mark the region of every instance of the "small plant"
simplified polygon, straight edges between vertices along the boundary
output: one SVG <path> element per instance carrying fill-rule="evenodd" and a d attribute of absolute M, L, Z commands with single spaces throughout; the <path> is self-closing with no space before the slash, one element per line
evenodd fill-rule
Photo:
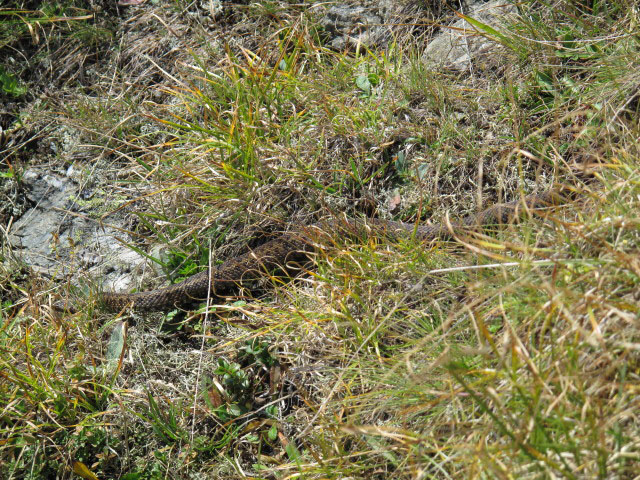
<path fill-rule="evenodd" d="M 213 405 L 215 414 L 219 416 L 222 420 L 227 421 L 250 413 L 255 404 L 256 397 L 264 393 L 269 384 L 266 379 L 270 374 L 269 369 L 277 364 L 277 359 L 269 352 L 269 344 L 266 340 L 254 339 L 246 342 L 239 352 L 237 362 L 230 362 L 223 358 L 218 359 L 218 366 L 214 372 L 220 380 L 218 391 L 216 395 L 218 405 Z M 271 408 L 267 411 L 274 415 L 275 409 Z"/>
<path fill-rule="evenodd" d="M 277 364 L 277 358 L 273 356 L 270 350 L 270 345 L 269 341 L 265 339 L 255 338 L 256 339 L 249 340 L 239 349 L 238 362 L 246 368 L 251 367 L 257 364 L 267 369 L 272 367 Z"/>
<path fill-rule="evenodd" d="M 181 425 L 179 419 L 180 419 L 182 410 L 181 405 L 176 405 L 169 401 L 160 406 L 155 399 L 149 390 L 147 393 L 148 407 L 147 420 L 153 428 L 155 433 L 167 443 L 186 442 L 188 438 L 188 433 Z"/>
<path fill-rule="evenodd" d="M 222 358 L 218 359 L 218 368 L 213 372 L 221 378 L 221 391 L 217 392 L 224 397 L 226 401 L 214 409 L 214 414 L 225 422 L 236 418 L 246 413 L 250 410 L 253 401 L 252 394 L 252 385 L 247 375 L 238 363 L 228 361 Z"/>
<path fill-rule="evenodd" d="M 208 254 L 207 249 L 201 248 L 201 252 L 199 262 L 184 252 L 179 250 L 169 250 L 167 262 L 164 266 L 164 270 L 169 274 L 171 279 L 177 282 L 193 275 L 202 269 L 201 265 L 208 265 Z M 196 239 L 196 247 L 201 247 Z"/>
<path fill-rule="evenodd" d="M 27 92 L 27 87 L 21 84 L 17 77 L 7 72 L 4 67 L 0 64 L 0 89 L 6 94 L 15 97 L 19 97 L 23 95 Z"/>
<path fill-rule="evenodd" d="M 379 84 L 380 80 L 377 74 L 373 73 L 363 74 L 357 76 L 355 80 L 356 86 L 362 91 L 361 98 L 367 98 L 371 96 L 374 88 Z"/>

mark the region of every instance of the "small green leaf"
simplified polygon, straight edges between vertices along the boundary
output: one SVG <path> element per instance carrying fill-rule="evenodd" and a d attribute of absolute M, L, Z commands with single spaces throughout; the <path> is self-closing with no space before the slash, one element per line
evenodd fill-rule
<path fill-rule="evenodd" d="M 370 96 L 371 92 L 372 85 L 369 79 L 368 75 L 359 75 L 356 79 L 356 86 L 362 91 L 363 91 L 366 96 Z"/>
<path fill-rule="evenodd" d="M 407 159 L 404 151 L 399 151 L 396 156 L 395 165 L 398 172 L 398 173 L 403 174 L 407 173 L 408 167 L 408 161 Z"/>
<path fill-rule="evenodd" d="M 278 409 L 279 408 L 275 405 L 269 405 L 265 410 L 266 415 L 271 418 L 276 418 L 279 412 Z"/>
<path fill-rule="evenodd" d="M 228 410 L 231 415 L 235 416 L 239 416 L 243 413 L 241 408 L 240 406 L 236 404 L 233 404 L 228 406 Z"/>
<path fill-rule="evenodd" d="M 106 358 L 110 367 L 115 367 L 119 361 L 125 347 L 126 325 L 120 321 L 116 323 L 111 335 L 107 347 Z"/>
<path fill-rule="evenodd" d="M 535 72 L 535 79 L 542 92 L 549 94 L 553 94 L 555 90 L 555 86 L 551 75 L 545 72 Z"/>
<path fill-rule="evenodd" d="M 268 436 L 269 440 L 273 441 L 276 440 L 278 431 L 277 428 L 276 424 L 275 424 L 269 429 L 268 434 Z"/>

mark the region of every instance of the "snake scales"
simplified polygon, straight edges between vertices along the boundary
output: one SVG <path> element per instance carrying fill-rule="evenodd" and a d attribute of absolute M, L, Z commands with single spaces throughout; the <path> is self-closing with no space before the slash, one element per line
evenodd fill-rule
<path fill-rule="evenodd" d="M 557 191 L 551 190 L 546 192 L 526 196 L 522 199 L 492 206 L 480 212 L 468 216 L 457 222 L 428 225 L 416 225 L 394 221 L 375 219 L 360 220 L 352 219 L 339 219 L 301 228 L 285 233 L 246 253 L 229 259 L 217 266 L 194 275 L 179 283 L 164 288 L 136 293 L 102 293 L 101 299 L 107 309 L 117 311 L 129 306 L 139 311 L 161 311 L 187 305 L 196 301 L 206 299 L 210 290 L 211 297 L 219 297 L 229 294 L 238 288 L 277 270 L 287 271 L 292 263 L 302 260 L 317 247 L 315 241 L 322 232 L 338 232 L 347 233 L 370 231 L 379 236 L 388 236 L 398 233 L 412 234 L 422 241 L 428 241 L 438 238 L 447 238 L 490 225 L 509 223 L 517 218 L 521 212 L 527 209 L 537 209 L 557 203 L 560 195 Z"/>

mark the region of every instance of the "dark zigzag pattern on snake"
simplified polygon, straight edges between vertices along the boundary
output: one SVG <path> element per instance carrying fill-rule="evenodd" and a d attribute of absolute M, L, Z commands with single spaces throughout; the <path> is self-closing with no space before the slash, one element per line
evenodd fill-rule
<path fill-rule="evenodd" d="M 208 270 L 196 274 L 179 283 L 164 288 L 136 293 L 102 293 L 101 299 L 107 310 L 118 311 L 129 306 L 139 311 L 164 311 L 207 299 L 210 288 L 210 297 L 222 297 L 274 271 L 287 271 L 287 265 L 305 258 L 318 247 L 316 241 L 319 237 L 338 232 L 349 234 L 365 232 L 383 237 L 399 234 L 412 235 L 424 242 L 439 239 L 445 239 L 491 225 L 507 224 L 515 220 L 526 209 L 537 209 L 558 203 L 561 197 L 558 191 L 551 190 L 543 193 L 532 194 L 508 203 L 498 204 L 458 221 L 429 225 L 417 225 L 395 221 L 376 219 L 338 219 L 322 222 L 311 226 L 298 228 L 283 234 L 246 253 L 229 259 L 211 269 L 211 279 Z"/>

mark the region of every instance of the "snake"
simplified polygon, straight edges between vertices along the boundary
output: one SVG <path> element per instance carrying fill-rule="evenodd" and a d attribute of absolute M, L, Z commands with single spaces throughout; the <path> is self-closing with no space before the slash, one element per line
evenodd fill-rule
<path fill-rule="evenodd" d="M 339 233 L 348 235 L 365 233 L 381 237 L 395 237 L 399 235 L 412 235 L 422 243 L 440 239 L 445 240 L 493 225 L 513 223 L 524 211 L 537 210 L 557 204 L 564 199 L 558 188 L 538 193 L 529 194 L 511 202 L 497 204 L 453 222 L 448 221 L 430 224 L 417 224 L 381 219 L 338 218 L 327 220 L 308 226 L 294 228 L 243 254 L 232 257 L 221 263 L 191 276 L 182 281 L 163 288 L 133 293 L 102 292 L 100 298 L 103 305 L 108 311 L 121 311 L 128 308 L 141 312 L 164 311 L 183 307 L 212 298 L 221 298 L 231 295 L 240 289 L 278 272 L 287 273 L 300 268 L 301 262 L 308 261 L 312 253 L 322 246 L 319 239 Z"/>

